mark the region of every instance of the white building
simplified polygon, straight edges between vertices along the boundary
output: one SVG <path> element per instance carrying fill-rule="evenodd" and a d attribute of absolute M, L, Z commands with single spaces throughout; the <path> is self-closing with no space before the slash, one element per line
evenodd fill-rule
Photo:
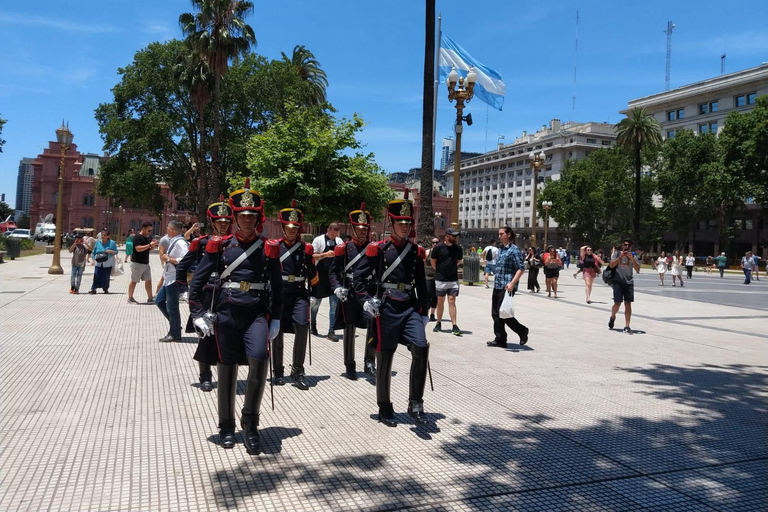
<path fill-rule="evenodd" d="M 545 153 L 545 164 L 539 174 L 539 190 L 547 178 L 558 179 L 565 160 L 582 159 L 595 150 L 613 145 L 616 139 L 614 125 L 592 122 L 582 123 L 572 122 L 562 123 L 557 119 L 553 119 L 548 126 L 542 125 L 541 129 L 530 135 L 526 132 L 509 144 L 500 144 L 496 150 L 461 162 L 459 209 L 459 218 L 461 229 L 470 240 L 481 238 L 486 241 L 496 237 L 500 226 L 511 226 L 523 238 L 528 239 L 531 233 L 533 172 L 529 158 L 530 153 Z M 446 173 L 448 193 L 453 194 L 453 168 Z M 538 239 L 543 240 L 544 219 L 538 218 Z M 563 243 L 553 229 L 549 229 L 549 239 L 555 243 Z M 554 229 L 557 225 L 550 220 L 549 227 Z"/>
<path fill-rule="evenodd" d="M 455 151 L 455 140 L 450 137 L 442 139 L 441 160 L 440 165 L 440 169 L 445 170 L 451 156 Z"/>

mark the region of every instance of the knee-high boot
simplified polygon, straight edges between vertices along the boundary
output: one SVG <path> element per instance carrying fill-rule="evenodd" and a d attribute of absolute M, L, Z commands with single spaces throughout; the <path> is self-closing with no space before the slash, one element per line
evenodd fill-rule
<path fill-rule="evenodd" d="M 304 364 L 309 333 L 309 325 L 304 325 L 294 324 L 294 338 L 293 361 L 291 375 L 295 386 L 302 390 L 307 390 L 309 387 L 305 379 L 304 368 Z"/>
<path fill-rule="evenodd" d="M 279 386 L 285 384 L 283 360 L 284 360 L 284 339 L 283 334 L 281 331 L 273 341 L 271 345 L 273 368 L 273 384 Z"/>
<path fill-rule="evenodd" d="M 205 392 L 209 392 L 213 390 L 212 382 L 212 377 L 211 366 L 206 363 L 199 362 L 199 369 L 200 373 L 199 377 L 200 381 L 200 386 L 201 390 Z"/>
<path fill-rule="evenodd" d="M 234 433 L 236 424 L 235 415 L 235 403 L 237 384 L 237 379 L 238 365 L 228 365 L 221 363 L 217 363 L 218 383 L 218 409 L 219 423 L 220 443 L 223 448 L 233 448 L 236 442 Z"/>
<path fill-rule="evenodd" d="M 343 337 L 343 344 L 344 362 L 346 370 L 345 376 L 351 380 L 357 380 L 356 364 L 355 357 L 355 340 L 356 328 L 354 324 L 346 324 L 345 327 Z"/>
<path fill-rule="evenodd" d="M 394 410 L 390 399 L 391 377 L 391 372 L 394 356 L 394 352 L 376 352 L 377 361 L 376 380 L 376 385 L 377 401 L 379 409 L 379 421 L 387 426 L 395 427 L 397 424 L 394 418 Z"/>
<path fill-rule="evenodd" d="M 368 322 L 368 326 L 366 332 L 364 359 L 364 372 L 372 377 L 376 377 L 376 367 L 375 363 L 376 353 L 376 346 L 374 342 L 373 326 L 373 322 Z"/>
<path fill-rule="evenodd" d="M 266 384 L 269 361 L 248 357 L 249 367 L 249 372 L 246 387 L 244 405 L 242 412 L 241 424 L 243 431 L 247 453 L 257 456 L 260 452 L 260 445 L 258 431 L 260 407 Z"/>
<path fill-rule="evenodd" d="M 426 420 L 423 408 L 423 397 L 427 375 L 427 371 L 429 347 L 419 347 L 411 345 L 412 359 L 409 388 L 409 398 L 408 413 L 417 425 L 422 426 L 426 426 L 430 423 Z"/>

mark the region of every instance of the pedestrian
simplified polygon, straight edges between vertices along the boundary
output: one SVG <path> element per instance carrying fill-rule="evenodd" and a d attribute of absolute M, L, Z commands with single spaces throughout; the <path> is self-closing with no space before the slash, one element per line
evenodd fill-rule
<path fill-rule="evenodd" d="M 507 348 L 507 338 L 506 327 L 508 327 L 519 336 L 519 345 L 525 345 L 528 341 L 529 329 L 518 321 L 517 317 L 501 319 L 499 315 L 500 306 L 507 294 L 514 296 L 517 291 L 519 282 L 524 272 L 524 261 L 522 252 L 513 242 L 516 236 L 510 227 L 505 226 L 498 230 L 500 246 L 496 266 L 496 277 L 494 281 L 494 288 L 492 293 L 491 312 L 495 336 L 493 341 L 487 341 L 487 346 Z M 533 247 L 528 249 L 533 252 Z"/>
<path fill-rule="evenodd" d="M 608 326 L 611 331 L 614 327 L 616 315 L 621 306 L 622 302 L 624 303 L 625 325 L 623 332 L 629 334 L 633 334 L 630 326 L 632 310 L 632 304 L 634 301 L 634 291 L 633 272 L 640 272 L 640 260 L 642 252 L 633 253 L 632 248 L 633 245 L 631 240 L 627 239 L 622 242 L 621 250 L 615 249 L 612 255 L 609 269 L 615 269 L 613 272 L 613 304 L 609 321 Z"/>
<path fill-rule="evenodd" d="M 71 282 L 70 294 L 79 294 L 79 290 L 81 283 L 83 273 L 86 265 L 87 253 L 87 248 L 84 243 L 83 235 L 78 233 L 75 237 L 74 243 L 69 247 L 69 251 L 72 255 Z"/>
<path fill-rule="evenodd" d="M 276 338 L 279 332 L 283 306 L 283 284 L 278 244 L 259 236 L 265 220 L 261 198 L 246 179 L 244 188 L 230 193 L 229 204 L 234 213 L 238 229 L 234 237 L 214 237 L 207 242 L 206 251 L 191 282 L 189 303 L 196 327 L 205 335 L 213 333 L 217 342 L 219 361 L 217 365 L 218 383 L 217 389 L 218 399 L 219 441 L 221 446 L 228 449 L 235 447 L 235 408 L 238 379 L 238 364 L 247 364 L 249 368 L 245 388 L 241 422 L 247 454 L 257 455 L 261 450 L 258 429 L 261 403 L 267 380 L 267 371 L 269 366 L 268 341 Z M 215 271 L 217 278 L 213 311 L 207 311 L 211 304 L 203 304 L 203 289 Z"/>
<path fill-rule="evenodd" d="M 390 396 L 392 369 L 394 355 L 399 343 L 408 346 L 412 357 L 410 372 L 408 414 L 417 426 L 428 427 L 433 425 L 425 416 L 423 398 L 428 369 L 429 346 L 426 336 L 428 303 L 424 270 L 425 250 L 408 239 L 413 227 L 413 202 L 409 199 L 407 189 L 403 198 L 390 201 L 387 207 L 387 214 L 391 227 L 391 234 L 388 240 L 369 244 L 353 275 L 355 294 L 365 313 L 375 323 L 376 361 L 376 391 L 379 421 L 390 428 L 397 425 Z"/>
<path fill-rule="evenodd" d="M 448 228 L 443 241 L 434 248 L 430 256 L 430 263 L 435 270 L 435 283 L 437 299 L 436 317 L 437 321 L 432 332 L 441 332 L 442 316 L 447 296 L 449 316 L 452 324 L 452 335 L 462 336 L 461 331 L 457 325 L 457 313 L 456 298 L 459 294 L 458 265 L 463 260 L 462 249 L 457 243 L 459 232 L 453 228 Z"/>
<path fill-rule="evenodd" d="M 160 260 L 161 266 L 163 266 L 163 257 L 168 248 L 170 240 L 167 234 L 161 237 L 157 243 L 158 252 L 158 256 Z M 155 291 L 155 296 L 157 296 L 163 287 L 164 283 L 164 275 L 162 272 Z M 159 235 L 155 235 L 156 239 Z"/>
<path fill-rule="evenodd" d="M 86 264 L 93 263 L 92 259 L 92 255 L 96 242 L 96 240 L 93 235 L 93 231 L 88 231 L 84 236 L 84 244 L 87 250 Z"/>
<path fill-rule="evenodd" d="M 204 223 L 199 223 L 195 222 L 188 226 L 184 226 L 185 231 L 183 237 L 189 242 L 196 238 L 198 238 L 201 234 L 201 230 L 204 226 Z"/>
<path fill-rule="evenodd" d="M 743 271 L 745 276 L 745 280 L 743 284 L 750 284 L 752 271 L 754 267 L 754 262 L 753 255 L 751 251 L 747 251 L 741 261 L 741 267 Z"/>
<path fill-rule="evenodd" d="M 533 247 L 529 247 L 525 259 L 525 263 L 527 264 L 528 272 L 528 277 L 527 288 L 530 293 L 540 293 L 540 286 L 538 282 L 538 276 L 541 266 L 542 268 L 541 258 L 536 253 Z"/>
<path fill-rule="evenodd" d="M 687 274 L 687 279 L 692 279 L 692 276 L 695 264 L 695 258 L 693 252 L 689 252 L 685 259 L 685 266 Z"/>
<path fill-rule="evenodd" d="M 753 254 L 753 269 L 752 276 L 754 280 L 759 281 L 759 260 L 763 258 L 761 258 L 755 254 Z"/>
<path fill-rule="evenodd" d="M 216 240 L 230 234 L 233 215 L 230 205 L 224 202 L 223 195 L 218 202 L 213 203 L 207 208 L 206 215 L 210 221 L 212 231 L 212 235 L 203 235 L 192 240 L 188 252 L 176 266 L 176 280 L 180 287 L 188 287 L 199 264 L 205 254 L 208 241 L 212 239 Z M 213 390 L 212 375 L 212 367 L 218 363 L 218 349 L 215 337 L 211 334 L 199 337 L 197 349 L 192 359 L 198 360 L 200 389 L 204 392 L 209 392 Z M 212 304 L 214 291 L 217 283 L 217 277 L 212 275 L 208 282 L 203 285 L 201 295 L 202 304 L 209 308 Z M 194 318 L 190 312 L 185 332 L 190 333 L 195 333 Z"/>
<path fill-rule="evenodd" d="M 558 299 L 557 291 L 557 287 L 560 269 L 562 268 L 563 264 L 560 256 L 553 246 L 549 245 L 542 258 L 544 269 L 546 288 L 548 293 L 548 297 L 552 297 L 552 292 L 554 292 L 554 298 Z"/>
<path fill-rule="evenodd" d="M 727 263 L 727 258 L 725 254 L 725 252 L 721 252 L 719 256 L 715 258 L 715 262 L 716 262 L 720 275 L 721 279 L 723 278 L 725 269 L 726 269 Z"/>
<path fill-rule="evenodd" d="M 126 239 L 126 244 L 125 255 L 126 253 L 125 262 L 127 263 L 129 262 L 133 253 L 133 241 L 135 234 L 133 229 L 129 229 L 127 238 Z"/>
<path fill-rule="evenodd" d="M 674 288 L 676 279 L 679 281 L 681 287 L 685 286 L 684 285 L 682 277 L 682 269 L 684 265 L 683 258 L 679 250 L 675 250 L 671 258 L 671 263 L 672 285 Z"/>
<path fill-rule="evenodd" d="M 335 328 L 343 329 L 343 358 L 345 369 L 345 376 L 350 380 L 357 380 L 357 375 L 355 355 L 355 341 L 357 328 L 369 330 L 369 323 L 366 319 L 362 307 L 354 295 L 354 286 L 353 279 L 355 271 L 364 257 L 368 245 L 371 216 L 363 202 L 359 209 L 352 210 L 347 217 L 352 228 L 352 240 L 335 247 L 335 254 L 330 270 L 331 285 L 335 294 L 339 299 L 339 309 L 336 314 L 336 323 Z M 365 337 L 364 364 L 364 373 L 375 379 L 375 347 L 372 332 L 368 332 Z M 375 289 L 369 285 L 368 294 L 375 294 Z M 425 252 L 421 248 L 420 253 Z"/>
<path fill-rule="evenodd" d="M 435 285 L 435 269 L 431 264 L 431 255 L 433 250 L 439 243 L 439 238 L 433 237 L 431 241 L 431 248 L 426 253 L 425 274 L 426 278 L 429 307 L 429 321 L 432 322 L 436 321 L 435 312 L 437 304 L 437 297 Z"/>
<path fill-rule="evenodd" d="M 663 250 L 657 260 L 657 271 L 659 276 L 660 282 L 660 286 L 664 286 L 664 278 L 667 271 L 667 259 L 666 254 Z"/>
<path fill-rule="evenodd" d="M 335 246 L 344 243 L 339 236 L 340 228 L 338 223 L 334 222 L 328 226 L 326 233 L 315 238 L 312 243 L 314 252 L 313 256 L 319 279 L 319 284 L 312 289 L 312 294 L 316 299 L 311 308 L 311 335 L 320 336 L 317 327 L 317 315 L 323 298 L 329 297 L 329 326 L 327 338 L 331 341 L 338 343 L 339 339 L 334 332 L 335 312 L 337 308 L 338 298 L 332 293 L 330 281 L 330 266 L 333 259 Z"/>
<path fill-rule="evenodd" d="M 313 246 L 302 241 L 300 236 L 303 225 L 303 211 L 297 207 L 297 203 L 293 199 L 291 207 L 279 210 L 279 219 L 282 226 L 283 237 L 274 241 L 278 246 L 279 258 L 282 270 L 283 292 L 283 305 L 280 332 L 272 343 L 272 357 L 274 373 L 274 383 L 281 386 L 285 383 L 283 362 L 284 346 L 284 333 L 294 333 L 291 375 L 294 386 L 301 390 L 308 390 L 309 386 L 306 381 L 304 364 L 309 339 L 310 305 L 308 286 L 318 286 L 319 280 L 313 257 Z"/>
<path fill-rule="evenodd" d="M 707 274 L 711 274 L 713 269 L 714 269 L 714 259 L 710 254 L 706 259 L 706 268 Z"/>
<path fill-rule="evenodd" d="M 486 246 L 483 250 L 481 258 L 485 264 L 485 288 L 489 290 L 489 276 L 494 273 L 495 263 L 495 258 L 498 254 L 498 249 L 496 246 L 496 241 L 493 239 L 491 239 L 488 246 Z"/>
<path fill-rule="evenodd" d="M 176 266 L 188 252 L 189 248 L 188 242 L 183 236 L 183 223 L 175 219 L 169 222 L 167 226 L 167 235 L 169 239 L 168 248 L 160 259 L 163 265 L 163 285 L 155 300 L 157 307 L 169 322 L 169 330 L 167 334 L 158 340 L 161 342 L 176 342 L 181 341 L 181 323 L 179 307 L 180 292 L 176 277 Z"/>
<path fill-rule="evenodd" d="M 154 304 L 154 299 L 152 294 L 151 273 L 151 269 L 149 263 L 149 257 L 151 250 L 158 246 L 157 241 L 151 238 L 152 228 L 152 223 L 148 222 L 144 222 L 138 234 L 134 234 L 132 246 L 134 252 L 130 267 L 131 269 L 131 280 L 128 286 L 128 297 L 127 302 L 131 304 L 137 304 L 134 295 L 136 284 L 143 280 L 147 296 L 147 304 Z"/>
<path fill-rule="evenodd" d="M 598 269 L 602 266 L 603 262 L 593 251 L 592 247 L 585 245 L 580 248 L 580 260 L 582 264 L 583 277 L 585 284 L 586 303 L 591 305 L 591 295 L 593 284 L 597 274 Z"/>
<path fill-rule="evenodd" d="M 569 269 L 571 258 L 570 252 L 566 250 L 565 252 L 565 256 L 563 260 L 564 264 L 566 269 Z"/>
<path fill-rule="evenodd" d="M 95 241 L 92 257 L 92 261 L 94 265 L 94 273 L 93 284 L 88 294 L 97 294 L 96 289 L 101 288 L 105 294 L 109 293 L 110 280 L 111 270 L 115 263 L 115 255 L 119 252 L 115 242 L 110 239 L 108 230 L 104 229 L 100 235 L 100 239 Z"/>

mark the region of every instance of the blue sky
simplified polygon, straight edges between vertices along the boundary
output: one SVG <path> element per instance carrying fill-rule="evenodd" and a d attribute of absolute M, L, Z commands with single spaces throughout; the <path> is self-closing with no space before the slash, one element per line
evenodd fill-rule
<path fill-rule="evenodd" d="M 507 94 L 503 112 L 490 110 L 486 129 L 486 106 L 475 99 L 468 107 L 476 123 L 463 133 L 463 147 L 470 152 L 493 148 L 500 133 L 510 139 L 525 130 L 532 131 L 551 119 L 618 122 L 628 100 L 664 90 L 666 37 L 664 33 L 668 19 L 674 21 L 671 82 L 672 88 L 720 74 L 720 54 L 727 53 L 726 73 L 768 62 L 768 2 L 744 1 L 576 1 L 519 2 L 507 0 L 464 2 L 444 0 L 436 3 L 443 16 L 443 31 L 477 59 L 500 72 L 506 84 Z M 153 41 L 180 37 L 178 14 L 191 11 L 189 0 L 78 1 L 65 3 L 42 0 L 35 2 L 4 2 L 0 17 L 0 116 L 8 120 L 1 137 L 8 140 L 0 156 L 0 191 L 13 206 L 19 159 L 40 154 L 64 118 L 68 120 L 80 150 L 100 153 L 103 147 L 93 112 L 99 103 L 111 101 L 110 89 L 118 82 L 117 68 L 130 63 L 135 52 Z M 385 3 L 350 0 L 256 2 L 249 20 L 259 40 L 255 51 L 274 59 L 301 43 L 313 51 L 330 78 L 329 99 L 343 117 L 358 112 L 368 124 L 361 138 L 388 173 L 420 166 L 424 4 L 414 0 Z M 454 110 L 442 85 L 439 91 L 437 139 L 451 135 Z M 580 12 L 577 84 L 573 83 L 576 9 Z M 575 91 L 576 109 L 571 102 Z"/>

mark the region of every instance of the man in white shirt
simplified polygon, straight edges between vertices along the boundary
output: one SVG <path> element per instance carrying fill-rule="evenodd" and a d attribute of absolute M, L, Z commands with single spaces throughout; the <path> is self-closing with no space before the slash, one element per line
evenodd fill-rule
<path fill-rule="evenodd" d="M 482 253 L 482 260 L 485 264 L 485 288 L 488 289 L 489 287 L 489 277 L 491 273 L 495 273 L 495 265 L 499 250 L 496 246 L 496 242 L 493 238 L 490 242 L 490 245 L 486 246 Z"/>
<path fill-rule="evenodd" d="M 160 259 L 163 264 L 163 285 L 155 299 L 157 306 L 169 322 L 170 328 L 167 335 L 159 339 L 160 342 L 168 342 L 181 341 L 181 321 L 179 309 L 179 291 L 176 279 L 176 266 L 188 251 L 188 243 L 183 236 L 183 223 L 178 220 L 173 220 L 168 223 L 167 234 L 169 241 L 167 249 Z"/>
<path fill-rule="evenodd" d="M 332 293 L 330 281 L 330 267 L 334 257 L 334 252 L 336 245 L 341 245 L 344 241 L 339 237 L 340 229 L 338 223 L 333 222 L 329 225 L 326 233 L 315 238 L 312 243 L 314 251 L 313 257 L 318 272 L 319 282 L 318 286 L 313 287 L 312 296 L 317 299 L 311 309 L 311 335 L 319 336 L 317 328 L 317 314 L 323 298 L 328 297 L 330 305 L 328 339 L 335 342 L 340 341 L 333 329 L 339 297 Z"/>

